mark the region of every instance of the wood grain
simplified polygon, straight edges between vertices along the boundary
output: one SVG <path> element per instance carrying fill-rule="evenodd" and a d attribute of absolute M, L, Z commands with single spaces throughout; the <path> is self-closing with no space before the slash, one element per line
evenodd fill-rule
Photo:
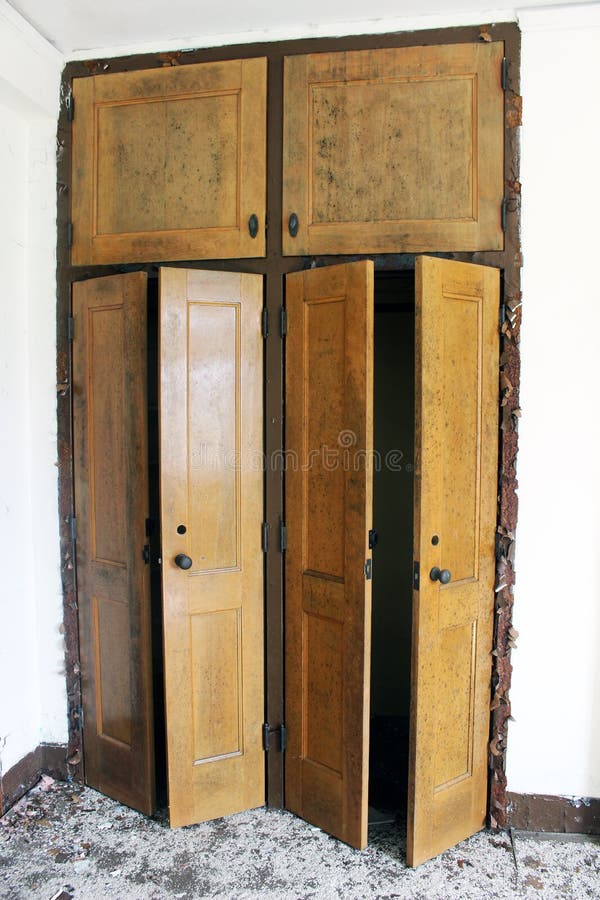
<path fill-rule="evenodd" d="M 501 85 L 502 42 L 369 50 L 287 57 L 285 61 L 284 109 L 283 246 L 285 254 L 385 253 L 462 250 L 495 250 L 504 247 L 500 213 L 503 194 L 503 91 Z M 300 231 L 294 239 L 288 232 L 289 214 L 298 214 Z"/>
<path fill-rule="evenodd" d="M 373 262 L 361 262 L 306 271 L 287 276 L 288 335 L 286 368 L 287 460 L 286 484 L 288 539 L 286 562 L 286 716 L 289 736 L 286 757 L 286 807 L 359 849 L 367 844 L 367 824 L 371 582 L 365 580 L 364 561 L 369 557 L 368 538 L 372 512 Z"/>
<path fill-rule="evenodd" d="M 262 340 L 261 336 L 262 276 L 165 268 L 160 270 L 160 418 L 161 512 L 163 548 L 164 659 L 170 823 L 176 826 L 194 823 L 263 805 L 265 792 L 262 726 L 264 711 L 263 561 L 260 541 L 262 514 Z M 181 552 L 190 556 L 194 564 L 185 572 L 173 560 Z"/>
<path fill-rule="evenodd" d="M 266 170 L 266 59 L 247 59 L 73 79 L 73 94 L 77 111 L 73 124 L 72 220 L 73 224 L 72 262 L 76 265 L 165 260 L 265 256 Z M 258 218 L 258 235 L 251 238 L 247 222 L 254 213 Z"/>
<path fill-rule="evenodd" d="M 487 760 L 494 607 L 495 537 L 497 498 L 498 400 L 498 343 L 499 271 L 492 268 L 423 257 L 416 262 L 416 360 L 415 559 L 420 561 L 420 590 L 414 591 L 408 833 L 407 861 L 416 866 L 484 827 L 487 801 Z M 434 567 L 449 569 L 453 578 L 447 586 L 431 580 L 429 572 Z"/>
<path fill-rule="evenodd" d="M 73 284 L 74 343 L 73 348 L 73 409 L 77 535 L 77 576 L 84 727 L 85 781 L 102 792 L 149 815 L 154 811 L 154 764 L 149 571 L 141 556 L 145 540 L 145 520 L 149 513 L 146 392 L 146 274 L 138 273 L 94 279 Z"/>

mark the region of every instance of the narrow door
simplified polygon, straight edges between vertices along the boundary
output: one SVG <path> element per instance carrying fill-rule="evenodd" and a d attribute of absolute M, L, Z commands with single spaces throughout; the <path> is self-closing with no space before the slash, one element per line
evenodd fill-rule
<path fill-rule="evenodd" d="M 371 589 L 368 541 L 372 507 L 373 269 L 372 260 L 290 274 L 286 281 L 288 317 L 286 399 L 286 503 L 288 530 L 286 568 L 286 715 L 288 730 L 286 761 L 286 808 L 360 849 L 367 842 L 368 747 Z"/>
<path fill-rule="evenodd" d="M 264 710 L 263 610 L 263 571 L 261 539 L 263 465 L 262 452 L 262 339 L 261 335 L 262 277 L 255 275 L 163 268 L 160 272 L 160 438 L 164 629 L 164 652 L 168 785 L 171 826 L 187 825 L 264 804 L 264 758 L 261 735 Z"/>
<path fill-rule="evenodd" d="M 149 815 L 154 811 L 154 775 L 149 571 L 144 558 L 145 524 L 149 505 L 146 407 L 146 275 L 136 273 L 94 279 L 73 284 L 73 409 L 75 497 L 77 529 L 77 576 L 84 725 L 84 762 L 86 783 L 106 794 Z"/>
<path fill-rule="evenodd" d="M 420 566 L 420 586 L 414 591 L 412 689 L 409 776 L 408 863 L 415 866 L 481 829 L 485 825 L 487 786 L 487 756 L 494 604 L 494 544 L 497 497 L 499 271 L 491 268 L 423 257 L 416 264 L 416 359 L 415 558 Z"/>

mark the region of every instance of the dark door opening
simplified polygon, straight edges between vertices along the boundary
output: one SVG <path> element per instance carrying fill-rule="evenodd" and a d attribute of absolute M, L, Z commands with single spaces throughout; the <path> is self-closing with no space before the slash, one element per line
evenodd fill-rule
<path fill-rule="evenodd" d="M 369 788 L 369 827 L 405 819 L 407 806 L 412 614 L 413 520 L 414 481 L 413 472 L 415 407 L 414 402 L 415 370 L 414 327 L 414 272 L 378 274 L 375 279 L 373 527 L 376 532 L 376 543 L 372 550 L 373 566 Z"/>

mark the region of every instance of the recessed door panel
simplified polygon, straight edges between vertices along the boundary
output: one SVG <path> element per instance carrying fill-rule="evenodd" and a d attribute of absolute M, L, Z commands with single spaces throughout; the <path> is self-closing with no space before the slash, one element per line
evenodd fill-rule
<path fill-rule="evenodd" d="M 77 578 L 84 729 L 83 733 L 85 782 L 123 803 L 149 814 L 154 810 L 154 760 L 149 567 L 144 563 L 145 525 L 149 506 L 146 395 L 146 274 L 135 273 L 88 280 L 73 284 L 73 409 L 75 500 L 77 524 Z"/>
<path fill-rule="evenodd" d="M 420 561 L 420 589 L 414 592 L 411 720 L 409 778 L 408 863 L 415 866 L 484 827 L 487 801 L 487 757 L 494 605 L 494 546 L 497 500 L 499 271 L 491 268 L 423 257 L 416 261 L 416 382 L 415 559 Z"/>
<path fill-rule="evenodd" d="M 287 277 L 288 337 L 286 371 L 287 445 L 286 496 L 288 547 L 286 554 L 286 716 L 289 736 L 286 757 L 286 807 L 358 848 L 367 845 L 368 746 L 371 584 L 367 577 L 369 560 L 368 537 L 372 512 L 372 440 L 373 262 L 367 261 L 301 272 Z"/>
<path fill-rule="evenodd" d="M 260 538 L 262 515 L 262 276 L 165 268 L 160 273 L 160 434 L 165 686 L 169 805 L 171 826 L 190 824 L 262 805 L 265 797 L 262 728 L 264 712 L 263 605 L 263 568 Z"/>

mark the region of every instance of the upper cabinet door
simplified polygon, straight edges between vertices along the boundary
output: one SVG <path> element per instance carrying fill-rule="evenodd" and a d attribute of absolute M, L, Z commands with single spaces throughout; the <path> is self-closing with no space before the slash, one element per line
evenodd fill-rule
<path fill-rule="evenodd" d="M 258 58 L 164 68 L 74 79 L 73 90 L 76 111 L 73 123 L 72 222 L 73 228 L 72 263 L 76 265 L 206 258 L 256 257 L 265 255 L 266 139 L 266 59 Z"/>
<path fill-rule="evenodd" d="M 283 222 L 284 255 L 495 250 L 503 248 L 501 208 L 503 193 L 503 92 L 501 82 L 503 42 L 385 49 L 294 56 L 285 59 Z"/>

